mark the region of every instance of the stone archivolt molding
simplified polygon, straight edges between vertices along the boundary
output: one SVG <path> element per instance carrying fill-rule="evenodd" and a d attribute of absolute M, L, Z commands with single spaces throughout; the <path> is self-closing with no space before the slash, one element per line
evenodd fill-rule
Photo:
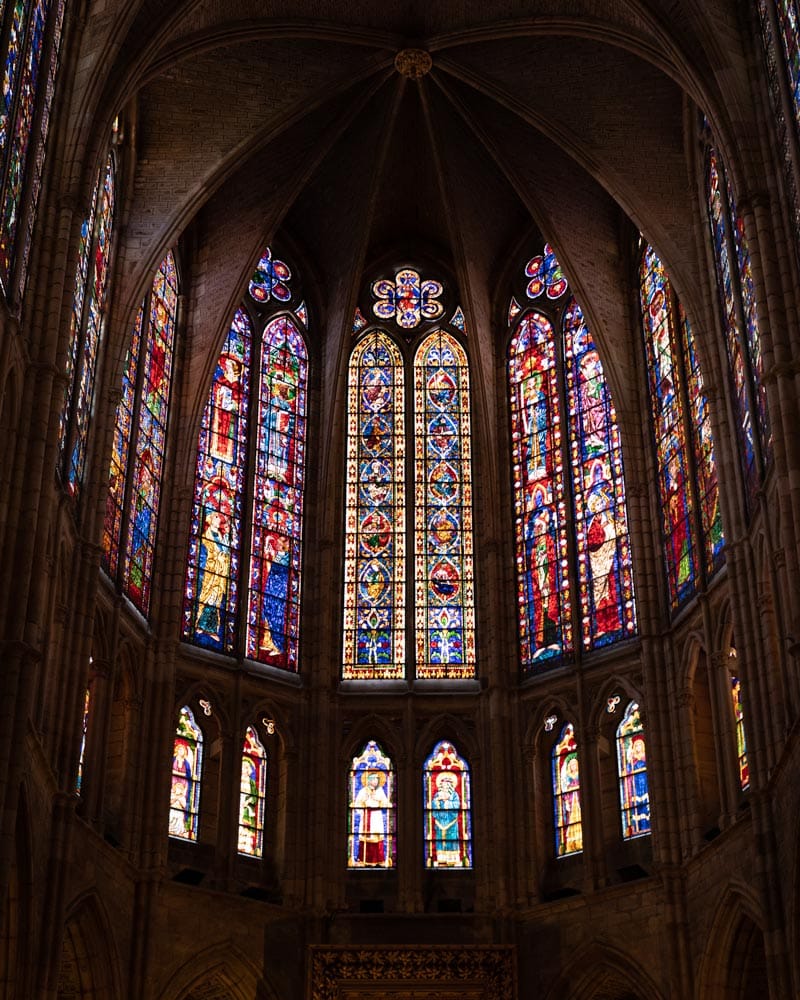
<path fill-rule="evenodd" d="M 311 946 L 310 950 L 308 1000 L 382 1000 L 387 997 L 399 1000 L 515 1000 L 517 993 L 513 946 L 481 947 L 425 947 L 421 946 L 368 948 Z"/>

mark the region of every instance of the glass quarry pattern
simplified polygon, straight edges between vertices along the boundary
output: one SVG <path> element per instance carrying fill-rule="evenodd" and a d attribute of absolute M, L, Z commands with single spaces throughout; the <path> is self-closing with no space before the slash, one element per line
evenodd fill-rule
<path fill-rule="evenodd" d="M 242 749 L 238 831 L 238 853 L 257 858 L 263 857 L 267 770 L 267 754 L 253 726 L 247 728 Z"/>
<path fill-rule="evenodd" d="M 746 363 L 738 332 L 737 307 L 732 274 L 730 245 L 727 230 L 731 225 L 723 199 L 723 187 L 727 189 L 721 163 L 714 148 L 708 150 L 707 171 L 707 194 L 718 286 L 723 313 L 728 361 L 736 397 L 736 406 L 741 449 L 748 492 L 752 495 L 757 485 L 757 469 L 748 391 L 748 376 Z"/>
<path fill-rule="evenodd" d="M 511 413 L 518 591 L 517 595 L 522 665 L 526 669 L 560 659 L 572 651 L 572 622 L 568 566 L 567 519 L 564 485 L 559 396 L 556 368 L 554 331 L 549 320 L 539 312 L 530 312 L 523 318 L 510 345 L 508 367 Z"/>
<path fill-rule="evenodd" d="M 472 500 L 469 415 L 470 411 L 468 364 L 464 350 L 452 336 L 438 330 L 419 345 L 414 364 L 415 420 L 415 593 L 417 677 L 473 677 L 475 672 L 474 597 L 472 550 Z"/>
<path fill-rule="evenodd" d="M 635 635 L 636 617 L 621 448 L 616 416 L 600 358 L 577 302 L 572 298 L 564 314 L 564 352 L 569 420 L 569 437 L 578 562 L 578 579 L 583 645 L 587 651 Z"/>
<path fill-rule="evenodd" d="M 422 280 L 418 272 L 408 267 L 397 272 L 395 280 L 387 279 L 379 279 L 372 284 L 372 293 L 376 300 L 373 306 L 374 315 L 379 319 L 389 320 L 393 318 L 402 329 L 413 329 L 425 320 L 436 320 L 442 316 L 444 307 L 441 302 L 437 301 L 443 290 L 442 284 L 438 281 L 431 279 Z"/>
<path fill-rule="evenodd" d="M 546 298 L 554 300 L 560 298 L 567 290 L 568 284 L 559 263 L 551 246 L 545 242 L 543 255 L 534 256 L 526 266 L 525 273 L 529 280 L 526 291 L 527 295 L 530 299 L 536 299 L 546 292 Z"/>
<path fill-rule="evenodd" d="M 392 868 L 396 863 L 396 815 L 393 765 L 389 757 L 385 755 L 377 742 L 370 740 L 352 761 L 348 785 L 348 868 L 372 868 L 379 867 Z"/>
<path fill-rule="evenodd" d="M 305 458 L 307 359 L 305 343 L 299 330 L 288 316 L 279 316 L 266 326 L 261 347 L 261 370 L 257 425 L 257 451 L 254 488 L 250 578 L 246 647 L 247 656 L 296 672 L 299 631 L 301 536 Z"/>
<path fill-rule="evenodd" d="M 345 548 L 344 679 L 403 678 L 405 671 L 405 475 L 404 374 L 401 353 L 384 331 L 376 330 L 368 333 L 352 352 L 349 369 Z"/>
<path fill-rule="evenodd" d="M 696 480 L 699 502 L 706 573 L 709 578 L 725 561 L 723 531 L 714 443 L 709 410 L 691 328 L 682 306 L 678 308 L 682 336 L 683 356 L 689 403 L 689 420 L 694 451 Z"/>
<path fill-rule="evenodd" d="M 183 636 L 193 642 L 221 652 L 234 652 L 236 639 L 235 632 L 239 582 L 242 508 L 246 456 L 252 332 L 250 320 L 240 308 L 236 313 L 214 371 L 209 398 L 204 410 L 199 438 L 184 609 Z"/>
<path fill-rule="evenodd" d="M 156 273 L 151 290 L 138 311 L 127 356 L 120 400 L 116 413 L 103 534 L 102 564 L 112 577 L 117 574 L 123 528 L 127 535 L 124 551 L 123 591 L 143 614 L 148 615 L 152 572 L 158 521 L 171 379 L 178 292 L 174 258 L 169 251 Z M 139 381 L 140 357 L 146 312 L 148 317 L 140 386 Z M 127 497 L 127 524 L 122 520 Z"/>
<path fill-rule="evenodd" d="M 424 764 L 423 775 L 424 846 L 425 868 L 454 868 L 469 869 L 473 868 L 471 821 L 470 776 L 468 763 L 460 756 L 452 743 L 445 740 L 437 744 Z"/>
<path fill-rule="evenodd" d="M 558 858 L 580 853 L 582 849 L 582 828 L 578 750 L 572 722 L 566 722 L 563 727 L 560 736 L 551 753 L 555 851 Z"/>
<path fill-rule="evenodd" d="M 640 271 L 640 298 L 644 329 L 649 389 L 657 457 L 662 525 L 671 607 L 675 610 L 696 592 L 698 574 L 693 529 L 693 499 L 689 484 L 691 476 L 688 460 L 682 379 L 669 280 L 662 263 L 649 245 L 643 255 Z"/>
<path fill-rule="evenodd" d="M 16 259 L 22 243 L 22 265 L 20 269 L 18 291 L 24 289 L 30 242 L 40 187 L 65 7 L 64 0 L 38 0 L 34 2 L 19 0 L 0 7 L 0 38 L 5 38 L 4 68 L 0 120 L 0 282 L 8 295 Z M 22 197 L 27 181 L 30 185 L 28 218 L 23 245 L 18 229 L 22 214 Z M 46 33 L 50 18 L 54 18 L 51 50 L 47 62 L 42 62 L 46 49 Z M 40 120 L 36 128 L 37 112 Z"/>
<path fill-rule="evenodd" d="M 195 722 L 192 710 L 185 705 L 180 712 L 173 749 L 169 820 L 168 828 L 169 836 L 195 842 L 198 837 L 200 788 L 201 784 L 203 748 L 203 734 Z"/>
<path fill-rule="evenodd" d="M 616 741 L 622 832 L 623 840 L 632 839 L 650 834 L 651 830 L 645 742 L 639 707 L 636 702 L 630 702 L 616 733 Z"/>
<path fill-rule="evenodd" d="M 73 319 L 78 319 L 73 333 L 79 338 L 83 332 L 83 349 L 80 356 L 80 366 L 72 369 L 71 376 L 76 382 L 71 388 L 70 418 L 73 425 L 70 431 L 69 451 L 66 474 L 68 491 L 73 495 L 78 494 L 83 481 L 88 433 L 94 402 L 96 368 L 102 329 L 103 308 L 107 291 L 107 282 L 114 216 L 115 192 L 115 171 L 113 157 L 110 153 L 106 165 L 103 183 L 98 198 L 93 198 L 93 206 L 99 200 L 98 211 L 91 216 L 92 233 L 91 276 L 85 291 L 76 284 L 75 300 L 80 299 L 83 306 L 80 317 L 76 316 L 77 308 L 73 303 Z M 83 281 L 82 265 L 85 261 L 79 263 L 78 281 Z M 85 252 L 82 229 L 81 256 Z"/>

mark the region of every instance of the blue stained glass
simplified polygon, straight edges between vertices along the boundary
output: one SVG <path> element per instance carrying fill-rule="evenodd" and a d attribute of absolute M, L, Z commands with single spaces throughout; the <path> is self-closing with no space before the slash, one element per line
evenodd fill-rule
<path fill-rule="evenodd" d="M 568 284 L 553 249 L 549 244 L 545 244 L 543 254 L 533 257 L 528 263 L 525 270 L 526 276 L 530 279 L 527 286 L 526 292 L 529 298 L 534 299 L 539 297 L 544 291 L 547 298 L 554 300 L 560 298 L 567 290 Z"/>
<path fill-rule="evenodd" d="M 240 566 L 241 521 L 247 440 L 247 424 L 251 355 L 251 324 L 245 312 L 238 309 L 215 368 L 208 401 L 204 410 L 198 444 L 197 466 L 184 606 L 183 634 L 189 641 L 219 651 L 232 652 L 235 648 L 235 632 Z"/>
<path fill-rule="evenodd" d="M 416 582 L 415 592 L 417 677 L 473 677 L 475 672 L 474 622 L 474 593 L 472 551 L 472 499 L 469 412 L 469 376 L 465 351 L 451 335 L 437 330 L 419 346 L 415 360 L 415 493 Z"/>
<path fill-rule="evenodd" d="M 254 300 L 260 304 L 273 299 L 279 302 L 288 302 L 291 297 L 289 282 L 291 278 L 291 271 L 287 264 L 272 257 L 271 249 L 267 247 L 258 264 L 249 284 L 249 291 Z"/>
<path fill-rule="evenodd" d="M 572 723 L 567 722 L 563 727 L 558 741 L 553 748 L 551 755 L 555 850 L 558 858 L 580 853 L 583 848 L 580 770 L 577 744 Z"/>
<path fill-rule="evenodd" d="M 349 778 L 348 841 L 348 868 L 391 868 L 396 862 L 396 819 L 393 764 L 375 741 L 370 740 L 352 761 Z"/>
<path fill-rule="evenodd" d="M 405 475 L 404 380 L 402 359 L 396 346 L 382 330 L 369 332 L 354 348 L 349 366 L 345 553 L 344 678 L 403 678 L 405 669 Z"/>
<path fill-rule="evenodd" d="M 470 770 L 466 761 L 461 758 L 453 744 L 445 740 L 437 744 L 425 762 L 423 770 L 423 805 L 425 821 L 424 844 L 426 868 L 447 869 L 469 869 L 473 868 L 471 815 Z"/>
<path fill-rule="evenodd" d="M 435 320 L 443 315 L 443 305 L 438 300 L 444 288 L 440 282 L 432 279 L 423 280 L 418 272 L 408 267 L 397 272 L 395 280 L 381 279 L 373 283 L 372 292 L 376 300 L 373 306 L 374 315 L 380 319 L 394 319 L 402 329 L 413 329 L 424 320 Z"/>
<path fill-rule="evenodd" d="M 263 336 L 258 421 L 258 437 L 253 510 L 252 547 L 246 645 L 247 656 L 290 670 L 296 670 L 299 627 L 302 508 L 304 483 L 307 373 L 307 351 L 299 330 L 290 318 L 280 315 L 268 325 Z"/>

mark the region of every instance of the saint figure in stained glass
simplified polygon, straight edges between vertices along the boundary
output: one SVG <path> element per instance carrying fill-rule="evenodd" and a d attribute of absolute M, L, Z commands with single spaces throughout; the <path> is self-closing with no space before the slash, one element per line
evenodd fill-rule
<path fill-rule="evenodd" d="M 448 741 L 441 741 L 435 748 L 424 764 L 423 779 L 423 801 L 425 820 L 425 865 L 429 868 L 472 868 L 472 853 L 470 775 L 468 765 L 458 754 L 453 744 Z"/>
<path fill-rule="evenodd" d="M 650 823 L 650 810 L 644 733 L 638 704 L 631 701 L 617 730 L 616 738 L 621 818 L 623 839 L 631 839 L 649 834 L 651 830 Z"/>
<path fill-rule="evenodd" d="M 392 867 L 395 863 L 396 839 L 395 829 L 394 774 L 392 762 L 383 752 L 378 744 L 372 740 L 367 742 L 360 754 L 353 758 L 350 774 L 348 795 L 349 811 L 348 868 Z"/>
<path fill-rule="evenodd" d="M 580 773 L 577 744 L 572 723 L 567 722 L 563 727 L 558 741 L 553 748 L 551 756 L 554 815 L 554 828 L 556 857 L 562 857 L 582 852 L 582 821 L 580 791 Z"/>
<path fill-rule="evenodd" d="M 202 732 L 195 722 L 192 710 L 187 706 L 181 707 L 173 748 L 171 787 L 170 793 L 169 836 L 196 842 L 198 834 L 200 783 L 201 779 L 203 738 Z"/>
<path fill-rule="evenodd" d="M 259 858 L 263 855 L 267 770 L 267 757 L 265 749 L 252 726 L 247 728 L 242 750 L 239 808 L 238 853 Z"/>

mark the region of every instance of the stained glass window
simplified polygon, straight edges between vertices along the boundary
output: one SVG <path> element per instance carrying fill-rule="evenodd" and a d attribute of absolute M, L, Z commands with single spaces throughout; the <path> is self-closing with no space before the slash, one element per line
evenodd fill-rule
<path fill-rule="evenodd" d="M 268 247 L 261 257 L 249 285 L 249 304 L 238 308 L 214 372 L 199 436 L 195 493 L 184 606 L 183 635 L 188 641 L 222 652 L 240 654 L 281 669 L 298 671 L 301 554 L 308 378 L 308 353 L 303 331 L 307 328 L 308 310 L 301 299 L 295 312 L 289 309 L 298 290 L 298 278 Z M 243 537 L 249 542 L 248 552 L 242 552 Z M 248 513 L 246 527 L 241 520 L 246 506 Z M 243 579 L 247 588 L 240 598 Z M 251 491 L 252 503 L 244 500 Z"/>
<path fill-rule="evenodd" d="M 564 489 L 562 439 L 553 325 L 545 315 L 535 311 L 525 314 L 510 344 L 508 367 L 512 431 L 512 451 L 518 591 L 517 596 L 522 663 L 526 669 L 559 658 L 572 651 L 572 629 L 567 537 L 567 516 Z"/>
<path fill-rule="evenodd" d="M 472 517 L 469 384 L 466 354 L 460 344 L 447 332 L 437 331 L 424 340 L 417 350 L 414 367 L 415 393 L 415 589 L 417 677 L 473 677 L 475 672 L 473 563 L 472 558 Z"/>
<path fill-rule="evenodd" d="M 400 351 L 384 331 L 372 330 L 357 344 L 351 356 L 349 372 L 347 454 L 344 649 L 344 678 L 402 678 L 405 673 L 405 409 L 404 371 Z"/>
<path fill-rule="evenodd" d="M 441 282 L 433 279 L 422 279 L 418 272 L 410 268 L 405 268 L 398 271 L 394 279 L 379 279 L 373 283 L 372 293 L 376 300 L 373 305 L 373 314 L 380 320 L 394 319 L 402 329 L 412 329 L 418 326 L 422 321 L 439 319 L 442 315 L 444 307 L 439 298 L 444 290 Z"/>
<path fill-rule="evenodd" d="M 202 771 L 203 733 L 196 723 L 191 709 L 184 705 L 180 711 L 173 748 L 169 820 L 169 836 L 195 842 L 198 838 L 199 804 Z"/>
<path fill-rule="evenodd" d="M 0 194 L 2 208 L 0 215 L 0 282 L 8 295 L 16 261 L 21 249 L 22 265 L 19 270 L 17 287 L 20 293 L 24 288 L 30 242 L 40 187 L 61 38 L 65 4 L 64 0 L 17 0 L 0 6 L 0 36 L 4 41 L 2 52 L 4 63 L 2 98 L 0 102 Z M 27 183 L 29 192 L 26 209 L 21 198 Z M 52 23 L 51 42 L 47 41 L 47 28 Z M 27 225 L 20 233 L 20 224 L 27 216 Z"/>
<path fill-rule="evenodd" d="M 569 424 L 569 435 L 577 547 L 579 596 L 584 650 L 591 650 L 633 635 L 636 629 L 636 621 L 621 446 L 615 412 L 599 355 L 578 303 L 572 298 L 564 313 L 563 326 Z"/>
<path fill-rule="evenodd" d="M 566 722 L 551 753 L 554 815 L 554 831 L 556 856 L 560 858 L 581 852 L 583 846 L 580 789 L 580 774 L 577 744 L 572 723 Z"/>
<path fill-rule="evenodd" d="M 103 535 L 103 565 L 112 577 L 116 576 L 123 546 L 122 533 L 126 532 L 122 581 L 123 591 L 146 616 L 149 609 L 151 578 L 157 529 L 169 402 L 178 293 L 175 263 L 170 250 L 158 269 L 150 292 L 137 314 L 123 374 L 122 391 L 116 414 Z M 123 525 L 123 512 L 127 508 L 127 523 Z"/>
<path fill-rule="evenodd" d="M 751 390 L 750 381 L 754 358 L 746 356 L 749 351 L 756 350 L 755 359 L 759 366 L 761 357 L 758 345 L 758 333 L 749 262 L 739 220 L 732 215 L 733 205 L 728 199 L 732 193 L 724 173 L 724 169 L 715 149 L 709 148 L 707 162 L 707 196 L 718 286 L 722 308 L 728 362 L 735 392 L 737 422 L 746 483 L 751 497 L 758 484 L 758 472 L 751 412 Z M 747 303 L 743 302 L 739 283 L 743 274 L 748 288 Z M 740 333 L 740 314 L 747 329 Z M 765 423 L 759 422 L 762 433 L 766 431 Z M 760 415 L 766 420 L 766 406 Z"/>
<path fill-rule="evenodd" d="M 84 766 L 90 704 L 90 689 L 86 688 L 85 695 L 82 719 L 81 740 L 77 775 L 76 782 L 76 792 L 80 795 L 82 791 L 82 783 L 84 771 Z"/>
<path fill-rule="evenodd" d="M 598 352 L 577 302 L 566 294 L 569 289 L 552 248 L 546 243 L 543 253 L 531 259 L 525 269 L 526 295 L 542 299 L 535 309 L 508 311 L 512 334 L 508 352 L 508 385 L 510 409 L 517 576 L 517 595 L 521 666 L 525 676 L 564 662 L 578 653 L 573 633 L 579 626 L 582 639 L 579 648 L 589 651 L 635 634 L 636 620 L 620 439 L 613 405 Z"/>
<path fill-rule="evenodd" d="M 247 449 L 248 404 L 252 329 L 247 314 L 240 308 L 236 313 L 212 377 L 212 385 L 203 415 L 199 439 L 184 610 L 183 634 L 193 642 L 221 652 L 233 652 L 236 645 L 236 615 L 240 572 L 241 520 Z"/>
<path fill-rule="evenodd" d="M 113 228 L 115 196 L 115 172 L 113 156 L 109 154 L 101 186 L 95 190 L 90 216 L 82 226 L 72 312 L 69 353 L 67 362 L 68 394 L 61 422 L 62 446 L 66 448 L 66 480 L 69 493 L 77 495 L 83 481 L 88 434 L 94 403 L 95 380 L 104 309 Z"/>
<path fill-rule="evenodd" d="M 305 443 L 307 363 L 305 344 L 299 330 L 290 318 L 280 315 L 265 328 L 261 348 L 261 370 L 257 425 L 258 437 L 253 509 L 252 551 L 246 649 L 248 656 L 296 671 L 299 624 L 301 534 Z"/>
<path fill-rule="evenodd" d="M 748 790 L 750 784 L 748 755 L 741 694 L 741 685 L 740 680 L 734 672 L 729 675 L 731 700 L 735 725 L 736 747 L 739 783 L 742 791 Z M 729 653 L 729 665 L 735 670 L 737 656 L 735 647 L 731 646 Z"/>
<path fill-rule="evenodd" d="M 390 758 L 385 755 L 377 742 L 370 740 L 352 761 L 348 786 L 348 868 L 392 868 L 396 862 L 396 821 L 394 779 L 394 770 Z"/>
<path fill-rule="evenodd" d="M 651 830 L 647 768 L 644 733 L 638 704 L 632 701 L 628 705 L 623 718 L 617 730 L 616 739 L 622 831 L 623 839 L 632 839 L 649 834 Z"/>
<path fill-rule="evenodd" d="M 426 868 L 452 868 L 469 869 L 473 866 L 471 820 L 470 773 L 468 764 L 458 753 L 453 744 L 446 740 L 437 744 L 424 764 L 423 777 L 424 841 L 425 864 Z"/>
<path fill-rule="evenodd" d="M 712 431 L 690 324 L 682 308 L 678 307 L 678 326 L 669 278 L 653 247 L 647 246 L 644 252 L 640 269 L 640 297 L 644 329 L 650 400 L 656 446 L 663 530 L 671 606 L 675 610 L 696 592 L 701 563 L 706 574 L 710 575 L 723 561 L 723 540 Z M 697 552 L 696 495 L 700 506 L 702 553 Z"/>
<path fill-rule="evenodd" d="M 679 311 L 689 406 L 689 419 L 694 452 L 696 478 L 701 524 L 701 535 L 705 558 L 706 573 L 708 577 L 724 563 L 724 540 L 713 434 L 707 400 L 690 324 L 680 303 Z"/>
<path fill-rule="evenodd" d="M 242 750 L 241 767 L 241 779 L 239 803 L 238 853 L 257 858 L 262 857 L 264 846 L 264 827 L 267 773 L 267 754 L 254 728 L 249 726 L 246 731 Z"/>

